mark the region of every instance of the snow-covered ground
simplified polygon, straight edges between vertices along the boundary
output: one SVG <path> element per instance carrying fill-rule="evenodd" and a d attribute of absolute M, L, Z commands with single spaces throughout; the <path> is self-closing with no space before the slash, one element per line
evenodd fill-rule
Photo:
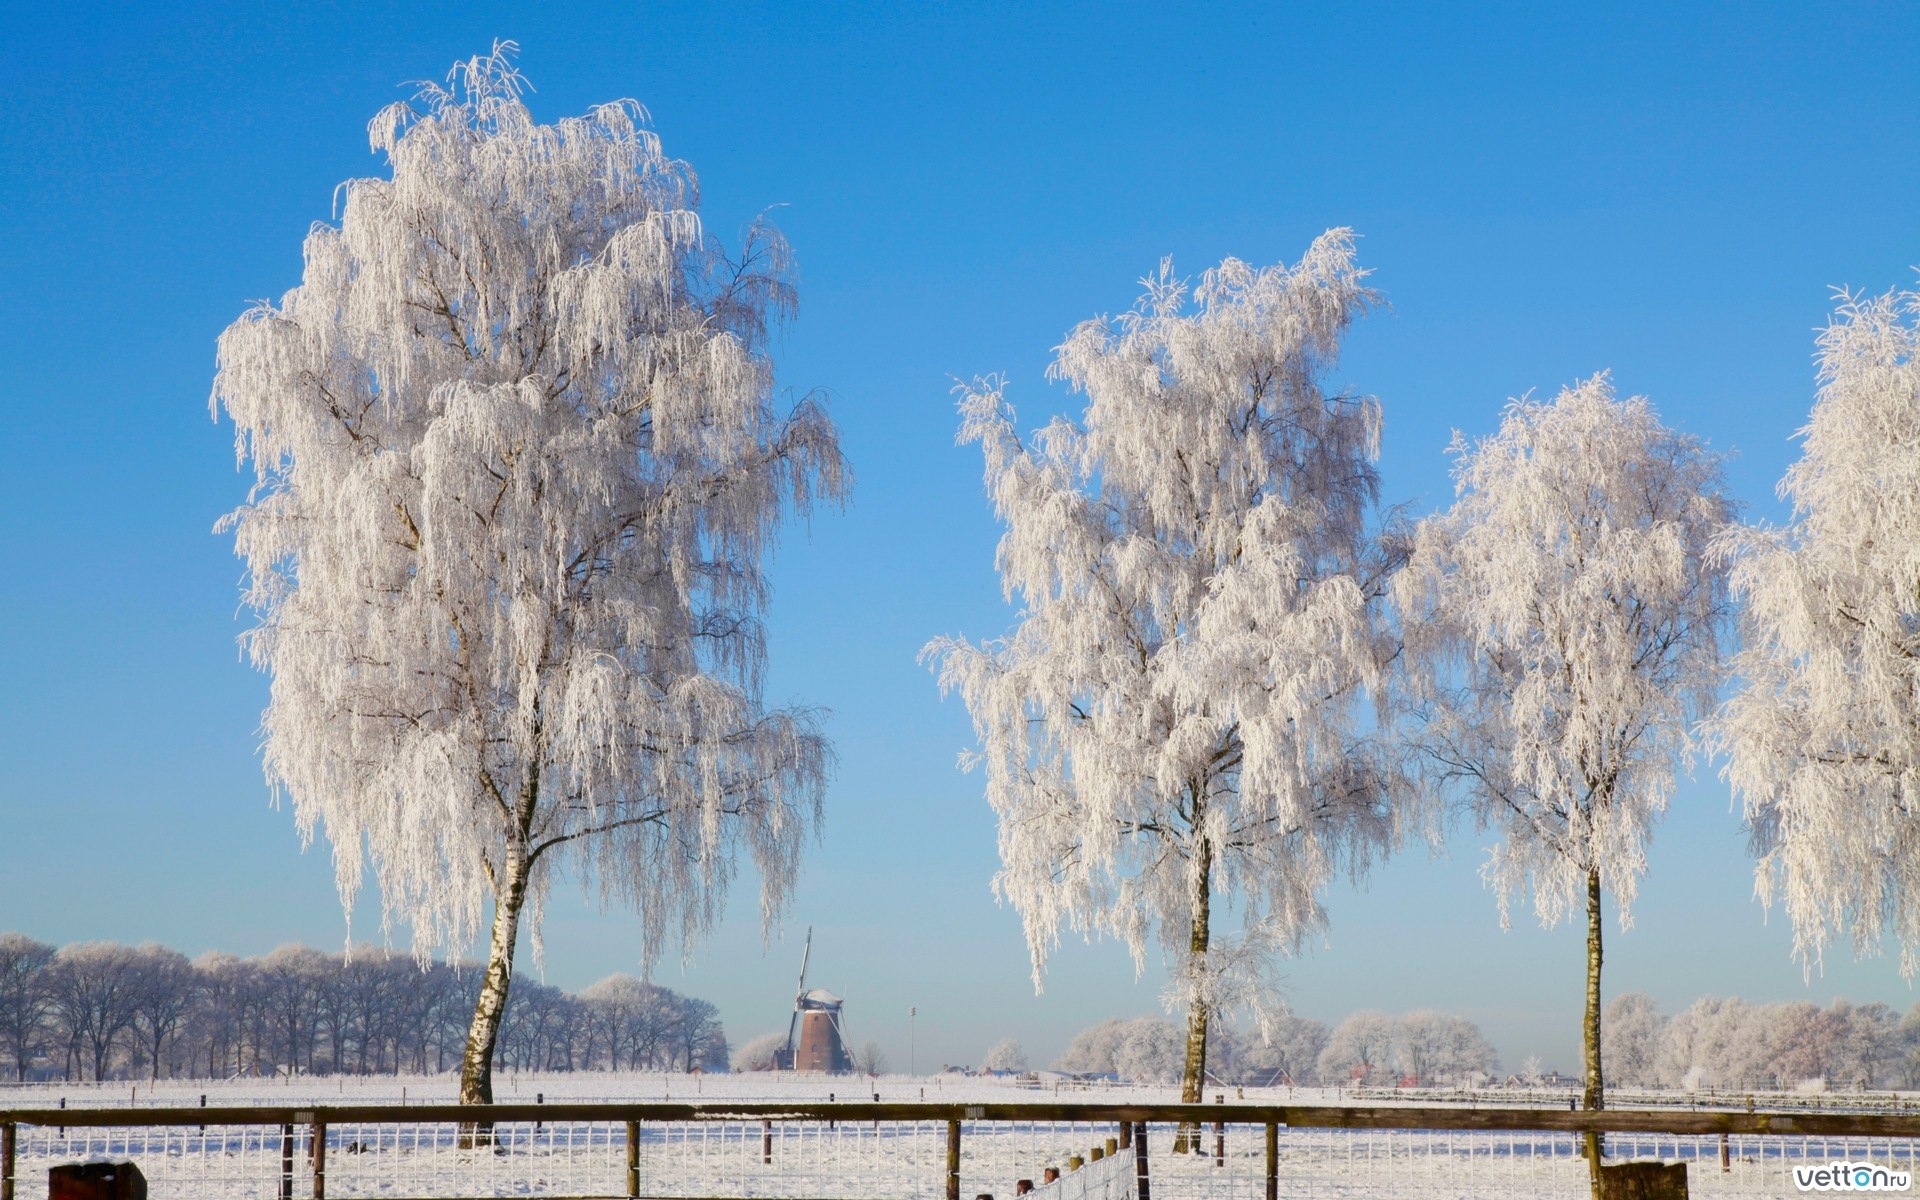
<path fill-rule="evenodd" d="M 944 1194 L 945 1122 L 762 1122 L 750 1120 L 646 1123 L 638 1143 L 642 1196 L 934 1198 Z M 452 1125 L 411 1123 L 333 1126 L 328 1133 L 326 1193 L 333 1197 L 622 1196 L 626 1194 L 626 1130 L 620 1122 L 504 1126 L 492 1150 L 461 1150 Z M 1586 1195 L 1586 1169 L 1570 1136 L 1552 1134 L 1286 1129 L 1280 1135 L 1283 1196 L 1572 1198 Z M 870 1080 L 793 1075 L 623 1076 L 566 1074 L 498 1078 L 499 1100 L 865 1100 L 872 1099 L 1002 1103 L 1060 1098 L 1170 1102 L 1178 1097 L 1171 1087 L 1033 1088 L 1008 1080 L 951 1076 Z M 278 1195 L 282 1148 L 279 1128 L 20 1129 L 19 1200 L 43 1200 L 48 1165 L 91 1158 L 132 1159 L 143 1168 L 154 1196 L 217 1200 Z M 310 1104 L 407 1104 L 453 1100 L 452 1077 L 199 1081 L 93 1085 L 53 1084 L 0 1086 L 0 1108 L 189 1105 Z M 1729 1140 L 1729 1170 L 1721 1171 L 1719 1139 L 1615 1135 L 1610 1156 L 1687 1162 L 1695 1196 L 1798 1196 L 1789 1174 L 1792 1165 L 1864 1160 L 1915 1171 L 1915 1142 L 1741 1137 Z M 1012 1196 L 1015 1183 L 1101 1146 L 1118 1132 L 1109 1124 L 967 1121 L 962 1136 L 961 1195 Z M 1147 1140 L 1154 1194 L 1162 1199 L 1263 1197 L 1264 1134 L 1254 1126 L 1205 1131 L 1201 1154 L 1172 1154 L 1173 1128 L 1155 1125 Z M 1245 1099 L 1305 1103 L 1343 1101 L 1343 1093 L 1280 1089 L 1248 1091 Z M 313 1194 L 305 1128 L 295 1134 L 293 1195 Z"/>

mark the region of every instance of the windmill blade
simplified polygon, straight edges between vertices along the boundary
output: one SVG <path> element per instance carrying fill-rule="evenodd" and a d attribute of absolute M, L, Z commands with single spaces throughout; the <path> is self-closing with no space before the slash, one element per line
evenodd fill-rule
<path fill-rule="evenodd" d="M 798 1070 L 796 1038 L 797 1026 L 800 1019 L 800 1012 L 797 1007 L 790 1019 L 790 1025 L 784 1055 L 783 1067 L 788 1070 Z"/>
<path fill-rule="evenodd" d="M 835 1069 L 851 1072 L 856 1069 L 850 1045 L 844 1031 L 842 1012 L 837 1008 L 830 1011 L 829 1019 L 833 1033 L 837 1041 L 837 1065 Z"/>
<path fill-rule="evenodd" d="M 805 981 L 810 955 L 812 929 L 809 927 L 803 951 L 803 958 L 796 997 L 796 1012 L 800 1008 L 804 1000 L 806 992 Z"/>

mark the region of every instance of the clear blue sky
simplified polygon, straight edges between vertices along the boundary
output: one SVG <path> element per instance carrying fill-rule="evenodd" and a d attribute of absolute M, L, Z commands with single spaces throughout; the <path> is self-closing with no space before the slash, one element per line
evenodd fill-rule
<path fill-rule="evenodd" d="M 776 562 L 770 697 L 826 704 L 843 763 L 787 928 L 764 954 L 749 889 L 691 969 L 663 963 L 662 981 L 716 1000 L 736 1039 L 783 1025 L 802 927 L 816 926 L 815 981 L 847 994 L 852 1036 L 876 1038 L 905 1065 L 908 1005 L 918 1005 L 918 1065 L 971 1060 L 1005 1034 L 1047 1058 L 1092 1019 L 1153 1010 L 1159 990 L 1112 944 L 1062 953 L 1044 997 L 1033 997 L 1016 916 L 992 904 L 993 824 L 976 781 L 953 769 L 971 729 L 913 658 L 930 635 L 1004 629 L 977 455 L 954 445 L 949 376 L 1006 370 L 1025 423 L 1067 404 L 1040 376 L 1050 348 L 1075 321 L 1126 306 L 1162 254 L 1193 273 L 1229 254 L 1264 263 L 1295 257 L 1325 227 L 1350 224 L 1391 305 L 1353 335 L 1341 378 L 1385 401 L 1387 496 L 1424 511 L 1445 500 L 1449 430 L 1488 431 L 1505 399 L 1611 367 L 1622 391 L 1651 395 L 1667 419 L 1735 452 L 1734 487 L 1763 516 L 1812 397 L 1811 343 L 1834 286 L 1912 286 L 1920 248 L 1920 15 L 1912 4 L 971 6 L 650 4 L 460 5 L 11 6 L 0 24 L 9 59 L 0 124 L 0 355 L 7 366 L 0 488 L 0 924 L 55 941 L 105 937 L 255 953 L 292 939 L 336 947 L 344 935 L 324 846 L 301 855 L 289 814 L 269 809 L 254 748 L 265 683 L 237 659 L 237 563 L 211 524 L 243 496 L 229 434 L 206 414 L 215 336 L 249 301 L 298 282 L 300 238 L 344 178 L 377 172 L 363 128 L 379 107 L 500 37 L 518 39 L 543 120 L 622 96 L 647 104 L 668 149 L 700 172 L 709 226 L 728 237 L 770 204 L 800 255 L 802 315 L 778 349 L 787 386 L 828 389 L 859 479 L 852 508 L 791 536 Z M 1441 859 L 1413 853 L 1330 895 L 1332 937 L 1290 970 L 1295 1007 L 1312 1016 L 1435 1004 L 1480 1019 L 1506 1057 L 1574 1063 L 1582 955 L 1574 929 L 1501 931 L 1477 876 L 1483 839 L 1463 828 Z M 1779 915 L 1765 924 L 1725 788 L 1703 770 L 1658 835 L 1634 930 L 1609 945 L 1608 990 L 1648 989 L 1671 1011 L 1705 993 L 1914 1002 L 1890 958 L 1838 963 L 1804 984 Z M 635 964 L 636 921 L 563 899 L 548 920 L 547 979 L 574 988 Z M 378 934 L 370 895 L 356 930 Z"/>

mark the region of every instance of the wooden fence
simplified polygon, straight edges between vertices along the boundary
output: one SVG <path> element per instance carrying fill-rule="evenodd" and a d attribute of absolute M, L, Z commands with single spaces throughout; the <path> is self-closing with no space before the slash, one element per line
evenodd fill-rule
<path fill-rule="evenodd" d="M 1596 1112 L 1514 1107 L 1349 1107 L 1247 1103 L 1177 1104 L 1028 1102 L 968 1104 L 911 1102 L 767 1103 L 703 1102 L 504 1104 L 473 1106 L 445 1104 L 226 1107 L 0 1108 L 0 1200 L 15 1200 L 16 1138 L 21 1127 L 101 1128 L 278 1127 L 281 1135 L 281 1197 L 293 1200 L 295 1130 L 306 1134 L 314 1200 L 325 1200 L 329 1126 L 456 1124 L 464 1126 L 580 1122 L 625 1127 L 627 1197 L 639 1197 L 641 1130 L 650 1122 L 760 1121 L 769 1134 L 763 1144 L 771 1162 L 773 1125 L 782 1122 L 844 1123 L 875 1122 L 944 1123 L 946 1131 L 946 1200 L 960 1199 L 959 1165 L 963 1131 L 968 1123 L 1057 1121 L 1113 1125 L 1120 1145 L 1143 1145 L 1149 1123 L 1224 1131 L 1227 1126 L 1265 1127 L 1265 1195 L 1278 1196 L 1277 1132 L 1280 1128 L 1490 1132 L 1665 1134 L 1710 1137 L 1736 1135 L 1920 1139 L 1920 1114 L 1608 1109 Z M 1142 1154 L 1140 1200 L 1149 1200 L 1150 1183 Z"/>

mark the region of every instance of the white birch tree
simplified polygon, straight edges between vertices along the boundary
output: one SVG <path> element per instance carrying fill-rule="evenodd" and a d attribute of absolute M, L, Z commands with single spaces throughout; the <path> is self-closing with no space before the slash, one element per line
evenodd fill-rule
<path fill-rule="evenodd" d="M 1843 295 L 1837 314 L 1818 339 L 1818 396 L 1799 436 L 1803 451 L 1778 488 L 1793 510 L 1787 527 L 1731 530 L 1719 547 L 1732 561 L 1732 586 L 1742 605 L 1743 647 L 1732 665 L 1740 686 L 1711 724 L 1711 738 L 1749 821 L 1757 856 L 1757 892 L 1766 904 L 1782 903 L 1793 925 L 1796 952 L 1812 971 L 1836 936 L 1865 956 L 1890 932 L 1904 977 L 1920 973 L 1920 292 L 1893 292 L 1869 299 Z"/>
<path fill-rule="evenodd" d="M 960 692 L 975 723 L 980 748 L 962 761 L 985 769 L 987 797 L 999 819 L 997 894 L 1022 914 L 1037 989 L 1062 930 L 1123 940 L 1140 970 L 1156 940 L 1173 960 L 1174 1002 L 1188 1017 L 1183 1099 L 1199 1100 L 1211 1014 L 1240 997 L 1227 962 L 1253 964 L 1293 950 L 1326 925 L 1320 894 L 1343 865 L 1359 873 L 1397 832 L 1360 710 L 1390 657 L 1368 593 L 1383 572 L 1369 557 L 1368 521 L 1377 490 L 1378 401 L 1322 388 L 1346 328 L 1376 300 L 1355 263 L 1350 231 L 1338 228 L 1318 238 L 1298 265 L 1256 268 L 1232 258 L 1205 274 L 1191 296 L 1165 263 L 1133 311 L 1080 324 L 1059 348 L 1049 374 L 1088 398 L 1080 420 L 1059 419 L 1023 442 L 996 380 L 961 389 L 962 440 L 983 446 L 987 487 L 1006 530 L 997 554 L 1005 595 L 1023 606 L 1013 632 L 997 642 L 939 638 L 926 647 L 944 689 Z M 1238 932 L 1223 930 L 1215 899 L 1241 919 Z"/>
<path fill-rule="evenodd" d="M 370 137 L 391 175 L 347 183 L 338 225 L 316 225 L 306 238 L 304 280 L 277 303 L 259 303 L 221 335 L 212 403 L 235 421 L 237 454 L 253 463 L 253 494 L 226 522 L 247 565 L 246 600 L 260 616 L 244 645 L 273 683 L 262 726 L 266 774 L 307 839 L 326 833 L 346 906 L 371 865 L 387 919 L 408 922 L 419 954 L 490 928 L 486 966 L 461 1062 L 463 1103 L 490 1101 L 492 1059 L 523 917 L 534 932 L 553 877 L 572 872 L 643 917 L 643 961 L 672 939 L 686 947 L 715 920 L 740 853 L 752 856 L 769 920 L 783 901 L 817 810 L 830 755 L 809 711 L 762 707 L 764 563 L 783 515 L 841 495 L 846 482 L 833 425 L 812 401 L 776 409 L 766 332 L 793 304 L 784 243 L 763 227 L 734 262 L 701 229 L 693 171 L 665 155 L 637 105 L 621 101 L 548 126 L 530 117 L 505 43 L 373 120 Z"/>
<path fill-rule="evenodd" d="M 1513 895 L 1525 894 L 1545 927 L 1583 911 L 1587 935 L 1584 1104 L 1591 1110 L 1605 1105 L 1600 1045 L 1603 890 L 1612 892 L 1622 927 L 1627 927 L 1653 826 L 1668 804 L 1697 716 L 1708 711 L 1722 672 L 1720 638 L 1728 606 L 1724 573 L 1708 556 L 1709 542 L 1731 517 L 1718 459 L 1697 440 L 1665 427 L 1645 398 L 1616 399 L 1604 374 L 1562 391 L 1553 401 L 1511 403 L 1496 434 L 1470 444 L 1456 435 L 1456 503 L 1420 524 L 1407 565 L 1397 579 L 1411 690 L 1420 697 L 1410 736 L 1440 785 L 1459 788 L 1478 820 L 1501 835 L 1482 871 L 1499 896 L 1503 924 Z M 1590 1161 L 1597 1173 L 1599 1140 L 1589 1134 Z"/>

